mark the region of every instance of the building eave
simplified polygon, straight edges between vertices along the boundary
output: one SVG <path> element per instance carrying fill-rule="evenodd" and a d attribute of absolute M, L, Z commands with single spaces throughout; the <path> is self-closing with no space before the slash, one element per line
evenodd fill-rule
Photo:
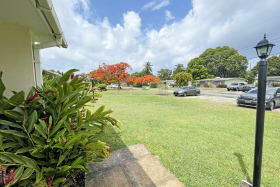
<path fill-rule="evenodd" d="M 49 26 L 49 31 L 52 36 L 54 40 L 55 41 L 51 41 L 47 44 L 41 44 L 40 43 L 39 48 L 53 47 L 56 46 L 66 48 L 68 47 L 65 37 L 62 31 L 61 27 L 51 0 L 29 0 L 36 9 L 39 14 L 41 18 L 47 26 L 48 28 Z"/>

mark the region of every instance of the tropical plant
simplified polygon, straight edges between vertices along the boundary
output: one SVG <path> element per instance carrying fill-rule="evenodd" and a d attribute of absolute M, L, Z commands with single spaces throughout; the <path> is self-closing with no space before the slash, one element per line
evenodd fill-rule
<path fill-rule="evenodd" d="M 179 87 L 183 86 L 187 86 L 190 80 L 191 82 L 192 80 L 192 75 L 190 73 L 182 72 L 180 73 L 176 73 L 178 74 L 174 75 L 174 79 L 176 83 L 176 85 L 181 86 Z"/>
<path fill-rule="evenodd" d="M 162 80 L 170 80 L 172 75 L 172 70 L 166 69 L 160 69 L 158 72 L 158 77 Z"/>
<path fill-rule="evenodd" d="M 153 88 L 157 88 L 158 87 L 158 83 L 156 82 L 152 82 L 151 84 L 150 82 L 150 87 Z"/>
<path fill-rule="evenodd" d="M 144 68 L 141 73 L 142 73 L 143 76 L 150 75 L 152 75 L 152 66 L 151 62 L 147 62 L 144 64 Z"/>
<path fill-rule="evenodd" d="M 90 94 L 90 88 L 89 83 L 85 82 L 83 78 L 71 75 L 78 70 L 70 70 L 62 76 L 47 81 L 41 88 L 37 87 L 32 89 L 25 99 L 25 95 L 23 91 L 14 93 L 12 97 L 8 98 L 4 96 L 5 87 L 0 76 L 0 168 L 3 174 L 0 178 L 0 182 L 8 187 L 16 184 L 18 186 L 66 186 L 67 180 L 77 170 L 87 171 L 86 167 L 87 163 L 100 161 L 109 155 L 109 148 L 107 144 L 97 139 L 96 135 L 102 133 L 104 126 L 111 125 L 115 126 L 119 123 L 114 118 L 110 117 L 111 110 L 105 111 L 103 105 L 92 113 L 87 104 L 93 100 L 93 95 Z"/>
<path fill-rule="evenodd" d="M 105 84 L 99 84 L 98 83 L 97 88 L 102 91 L 106 91 L 107 89 L 107 85 Z"/>

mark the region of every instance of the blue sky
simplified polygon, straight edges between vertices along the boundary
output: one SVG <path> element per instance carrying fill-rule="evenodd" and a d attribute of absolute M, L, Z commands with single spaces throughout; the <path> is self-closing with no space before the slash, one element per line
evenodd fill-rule
<path fill-rule="evenodd" d="M 184 18 L 189 11 L 191 10 L 192 6 L 190 0 L 175 0 L 167 1 L 166 5 L 161 8 L 156 9 L 152 9 L 162 1 L 140 0 L 91 0 L 89 4 L 91 11 L 92 16 L 88 19 L 92 22 L 94 22 L 97 20 L 101 20 L 105 17 L 107 17 L 112 25 L 115 25 L 123 22 L 123 13 L 127 12 L 131 10 L 137 12 L 141 16 L 142 22 L 142 29 L 151 29 L 151 28 L 159 30 L 164 24 L 169 24 L 180 20 Z M 166 11 L 169 11 L 174 18 L 174 19 L 170 20 L 166 20 Z M 154 5 L 149 8 L 145 8 L 149 3 Z"/>
<path fill-rule="evenodd" d="M 42 50 L 41 54 L 43 69 L 56 69 L 62 71 L 66 71 L 72 68 L 76 68 L 86 73 L 97 68 L 102 63 L 113 64 L 121 62 L 126 62 L 130 64 L 134 71 L 141 71 L 145 62 L 150 61 L 153 65 L 154 74 L 160 69 L 165 68 L 173 69 L 177 63 L 182 63 L 185 67 L 191 59 L 197 57 L 208 48 L 215 48 L 219 46 L 229 46 L 237 49 L 239 53 L 247 57 L 252 67 L 257 61 L 256 54 L 253 48 L 263 37 L 266 32 L 269 40 L 276 44 L 272 54 L 280 54 L 280 27 L 279 23 L 280 17 L 280 0 L 274 0 L 259 1 L 251 0 L 216 0 L 214 1 L 206 0 L 105 0 L 53 0 L 53 4 L 56 11 L 64 34 L 69 46 L 67 49 L 57 48 L 53 48 Z"/>

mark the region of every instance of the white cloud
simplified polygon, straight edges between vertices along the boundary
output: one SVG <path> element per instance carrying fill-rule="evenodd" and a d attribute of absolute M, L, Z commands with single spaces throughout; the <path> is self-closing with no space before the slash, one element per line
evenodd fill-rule
<path fill-rule="evenodd" d="M 47 69 L 58 69 L 64 71 L 71 68 L 77 68 L 84 72 L 88 72 L 103 62 L 111 64 L 123 61 L 128 62 L 136 72 L 143 68 L 144 61 L 151 61 L 153 65 L 154 70 L 161 68 L 173 68 L 175 64 L 182 63 L 186 65 L 190 59 L 197 56 L 206 49 L 210 47 L 214 48 L 218 46 L 228 45 L 241 50 L 241 54 L 246 55 L 250 58 L 256 56 L 254 49 L 247 46 L 253 47 L 262 37 L 266 31 L 268 39 L 273 39 L 278 42 L 280 37 L 279 32 L 280 27 L 278 23 L 280 16 L 279 8 L 280 4 L 279 0 L 256 1 L 254 0 L 230 0 L 226 1 L 222 0 L 216 0 L 214 4 L 208 0 L 193 0 L 193 8 L 182 20 L 169 24 L 164 25 L 160 30 L 149 30 L 144 32 L 145 28 L 141 28 L 141 17 L 134 11 L 127 12 L 123 14 L 123 24 L 111 25 L 109 20 L 106 18 L 98 22 L 90 22 L 80 13 L 74 11 L 76 6 L 81 6 L 82 0 L 61 0 L 57 1 L 53 1 L 55 7 L 64 32 L 69 45 L 69 49 L 54 48 L 43 50 L 42 55 L 43 67 Z M 280 52 L 279 44 L 274 48 L 272 53 Z"/>
<path fill-rule="evenodd" d="M 157 1 L 159 0 L 154 0 L 146 4 L 141 8 L 144 9 L 149 9 L 154 10 L 152 11 L 158 10 L 169 5 L 170 3 L 170 1 L 168 0 L 163 0 Z"/>
<path fill-rule="evenodd" d="M 166 21 L 169 21 L 175 19 L 175 18 L 169 10 L 166 10 L 165 13 L 165 17 Z"/>

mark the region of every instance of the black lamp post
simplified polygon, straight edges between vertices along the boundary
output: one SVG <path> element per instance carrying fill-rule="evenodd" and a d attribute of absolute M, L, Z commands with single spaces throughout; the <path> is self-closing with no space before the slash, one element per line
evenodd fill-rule
<path fill-rule="evenodd" d="M 258 82 L 258 86 L 257 107 L 256 128 L 255 143 L 255 149 L 254 166 L 253 183 L 253 187 L 260 187 L 261 179 L 261 171 L 262 159 L 263 139 L 264 129 L 265 107 L 265 103 L 266 87 L 267 65 L 267 61 L 266 59 L 270 54 L 274 45 L 275 44 L 269 43 L 270 42 L 266 39 L 266 35 L 264 35 L 264 39 L 258 43 L 256 47 L 255 47 L 258 57 L 261 59 L 259 63 Z"/>

